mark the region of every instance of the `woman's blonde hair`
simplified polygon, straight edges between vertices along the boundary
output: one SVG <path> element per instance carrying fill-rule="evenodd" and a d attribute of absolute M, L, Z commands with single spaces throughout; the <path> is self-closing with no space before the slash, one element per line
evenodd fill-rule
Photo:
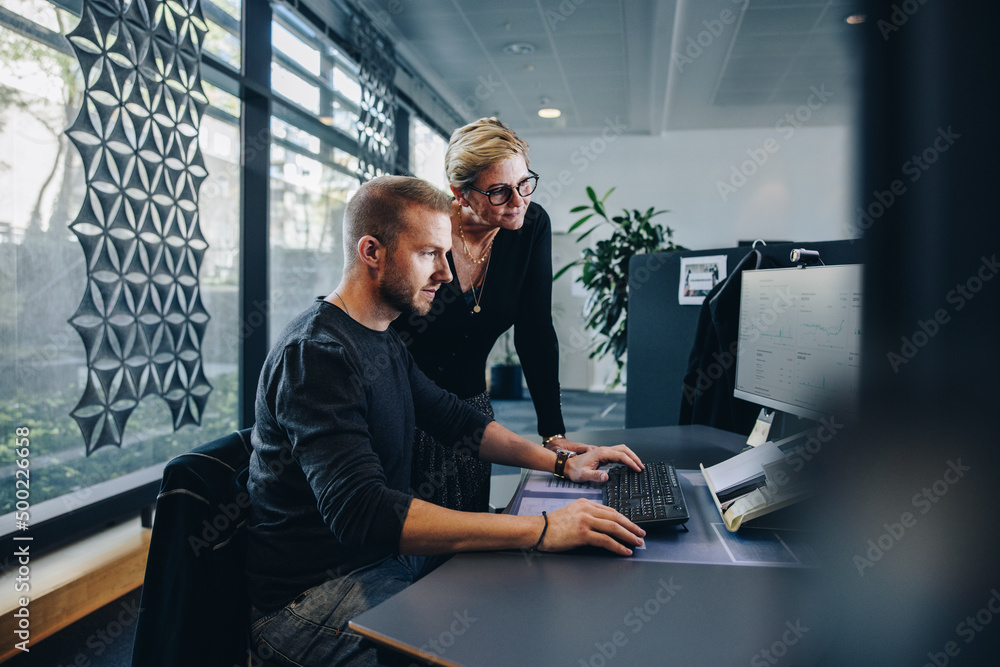
<path fill-rule="evenodd" d="M 480 172 L 496 163 L 502 162 L 516 155 L 522 155 L 526 165 L 530 167 L 528 153 L 528 144 L 514 133 L 509 127 L 495 117 L 480 119 L 455 130 L 451 136 L 445 158 L 445 167 L 448 180 L 451 185 L 464 192 L 473 184 Z"/>

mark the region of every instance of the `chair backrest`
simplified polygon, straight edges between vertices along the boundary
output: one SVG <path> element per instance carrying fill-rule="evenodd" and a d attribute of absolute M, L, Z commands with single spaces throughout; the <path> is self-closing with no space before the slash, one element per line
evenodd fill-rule
<path fill-rule="evenodd" d="M 249 603 L 245 586 L 246 521 L 250 503 L 246 488 L 250 451 L 250 428 L 209 442 L 171 460 L 165 467 L 157 502 L 132 657 L 132 667 L 200 666 L 227 667 L 247 664 Z"/>

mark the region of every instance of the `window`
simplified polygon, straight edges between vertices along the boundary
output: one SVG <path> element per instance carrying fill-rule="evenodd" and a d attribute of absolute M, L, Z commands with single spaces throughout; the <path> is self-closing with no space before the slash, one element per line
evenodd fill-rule
<path fill-rule="evenodd" d="M 359 137 L 364 99 L 357 63 L 328 38 L 332 28 L 309 23 L 278 1 L 244 16 L 243 0 L 203 0 L 206 27 L 200 76 L 209 105 L 194 120 L 206 175 L 197 193 L 197 221 L 207 246 L 198 268 L 198 289 L 209 318 L 199 352 L 211 390 L 199 426 L 185 426 L 175 432 L 169 409 L 161 397 L 145 395 L 129 415 L 120 447 L 108 444 L 87 455 L 80 429 L 72 416 L 90 375 L 87 349 L 71 324 L 88 286 L 85 248 L 70 227 L 88 201 L 87 167 L 65 131 L 76 120 L 86 86 L 67 34 L 76 28 L 81 3 L 62 0 L 4 0 L 0 20 L 0 223 L 0 385 L 0 503 L 1 539 L 9 540 L 15 524 L 9 513 L 16 507 L 14 430 L 26 426 L 30 429 L 32 522 L 53 515 L 51 539 L 65 539 L 84 514 L 58 520 L 59 515 L 106 498 L 127 497 L 128 510 L 112 516 L 93 506 L 94 525 L 125 517 L 151 501 L 165 460 L 248 423 L 243 377 L 255 377 L 263 356 L 253 345 L 266 325 L 273 341 L 287 320 L 338 283 L 344 262 L 341 230 L 344 205 L 360 185 Z M 263 84 L 243 74 L 242 30 L 262 35 L 270 24 L 273 48 L 253 53 L 272 60 L 272 96 L 239 98 L 240 92 Z M 250 278 L 241 284 L 241 253 L 262 255 L 267 246 L 270 295 Z M 423 130 L 415 133 L 431 147 L 416 150 L 422 169 L 440 172 L 442 138 Z M 242 121 L 252 129 L 250 139 L 240 136 L 243 105 L 256 111 L 270 105 L 270 143 L 260 147 L 253 139 L 264 134 L 252 112 Z M 253 192 L 263 192 L 265 173 L 242 166 L 267 157 L 268 210 L 245 205 Z M 372 120 L 382 126 L 370 132 L 384 145 L 393 127 L 384 109 L 376 109 Z M 353 20 L 334 2 L 335 23 L 343 29 Z M 248 303 L 270 304 L 239 319 Z M 44 551 L 40 529 L 34 547 Z"/>
<path fill-rule="evenodd" d="M 271 150 L 270 229 L 271 343 L 275 341 L 285 323 L 304 309 L 315 297 L 327 295 L 339 282 L 343 266 L 343 246 L 341 240 L 343 210 L 349 197 L 360 186 L 357 178 L 302 152 L 274 143 Z"/>
<path fill-rule="evenodd" d="M 328 294 L 339 281 L 343 268 L 342 222 L 344 205 L 359 185 L 356 140 L 360 94 L 355 65 L 328 42 L 301 26 L 301 21 L 288 12 L 277 12 L 272 27 L 273 56 L 272 87 L 292 104 L 276 103 L 271 121 L 270 202 L 269 231 L 270 337 L 273 344 L 285 323 L 304 309 L 315 297 Z M 312 118 L 297 114 L 297 108 L 313 113 Z"/>
<path fill-rule="evenodd" d="M 273 62 L 271 72 L 273 90 L 295 104 L 314 115 L 319 115 L 320 109 L 320 89 L 318 85 L 310 82 L 278 62 Z"/>
<path fill-rule="evenodd" d="M 203 40 L 203 50 L 239 71 L 241 59 L 241 45 L 240 41 L 242 0 L 201 0 L 208 31 Z"/>
<path fill-rule="evenodd" d="M 205 373 L 213 388 L 199 425 L 174 431 L 169 408 L 160 396 L 146 396 L 130 414 L 120 447 L 104 446 L 87 456 L 80 429 L 70 414 L 79 401 L 88 376 L 86 351 L 78 333 L 69 326 L 88 284 L 84 251 L 70 228 L 85 201 L 86 181 L 80 154 L 64 134 L 80 108 L 83 86 L 79 65 L 63 35 L 73 29 L 79 19 L 43 0 L 23 0 L 5 5 L 44 30 L 16 31 L 0 24 L 0 176 L 0 194 L 6 204 L 0 211 L 0 271 L 4 287 L 0 292 L 0 370 L 5 378 L 0 390 L 0 515 L 13 511 L 15 500 L 13 434 L 17 427 L 30 428 L 30 500 L 32 508 L 51 507 L 64 512 L 88 501 L 95 485 L 158 468 L 171 457 L 236 428 L 236 394 L 238 374 L 238 252 L 240 196 L 238 100 L 206 84 L 211 103 L 201 120 L 200 143 L 209 174 L 200 189 L 200 229 L 208 244 L 200 269 L 201 299 L 211 318 L 200 349 Z M 7 516 L 4 525 L 14 527 Z"/>
<path fill-rule="evenodd" d="M 290 58 L 313 75 L 320 76 L 320 62 L 321 58 L 319 49 L 309 45 L 279 22 L 272 22 L 272 43 L 277 52 Z"/>
<path fill-rule="evenodd" d="M 350 74 L 342 67 L 334 65 L 332 77 L 334 90 L 340 93 L 332 101 L 332 115 L 329 124 L 347 134 L 353 134 L 358 131 L 359 123 L 358 111 L 361 101 L 361 88 L 355 75 Z"/>
<path fill-rule="evenodd" d="M 414 115 L 411 115 L 409 134 L 409 163 L 411 171 L 416 177 L 423 178 L 446 192 L 450 192 L 445 172 L 445 153 L 447 149 L 447 140 Z"/>

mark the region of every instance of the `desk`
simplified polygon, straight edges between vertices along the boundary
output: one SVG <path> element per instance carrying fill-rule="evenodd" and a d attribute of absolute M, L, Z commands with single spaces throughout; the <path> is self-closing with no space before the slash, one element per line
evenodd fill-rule
<path fill-rule="evenodd" d="M 352 621 L 353 629 L 380 643 L 432 663 L 450 665 L 528 665 L 592 667 L 675 664 L 776 664 L 809 663 L 825 646 L 818 626 L 821 613 L 818 570 L 806 568 L 651 562 L 594 553 L 543 554 L 514 552 L 460 554 L 403 592 Z M 681 469 L 716 463 L 739 451 L 745 438 L 702 426 L 685 426 L 573 433 L 573 440 L 597 444 L 626 443 L 644 458 L 669 458 Z M 657 539 L 651 531 L 646 540 Z"/>
<path fill-rule="evenodd" d="M 697 469 L 701 462 L 707 467 L 723 461 L 740 452 L 746 443 L 746 436 L 701 425 L 649 427 L 642 428 L 578 431 L 567 435 L 576 442 L 602 446 L 610 446 L 625 443 L 643 459 L 664 459 L 672 462 L 677 469 Z"/>

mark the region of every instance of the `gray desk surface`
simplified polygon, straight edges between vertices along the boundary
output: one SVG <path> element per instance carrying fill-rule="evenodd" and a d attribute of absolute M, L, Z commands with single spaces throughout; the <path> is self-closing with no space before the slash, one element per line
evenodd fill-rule
<path fill-rule="evenodd" d="M 459 665 L 564 665 L 578 667 L 609 667 L 613 665 L 709 664 L 799 664 L 813 662 L 826 643 L 820 625 L 818 569 L 640 561 L 601 553 L 538 554 L 515 552 L 460 554 L 403 592 L 352 621 L 352 627 L 368 637 L 428 662 Z M 724 459 L 741 448 L 744 438 L 705 427 L 658 427 L 572 434 L 581 441 L 608 445 L 623 441 L 646 458 L 658 453 L 685 468 Z"/>
<path fill-rule="evenodd" d="M 567 434 L 574 441 L 603 446 L 626 444 L 642 458 L 654 459 L 659 458 L 672 462 L 677 469 L 698 469 L 700 462 L 707 466 L 716 464 L 740 452 L 746 443 L 747 436 L 728 432 L 702 425 L 669 426 L 603 430 L 579 431 Z"/>

